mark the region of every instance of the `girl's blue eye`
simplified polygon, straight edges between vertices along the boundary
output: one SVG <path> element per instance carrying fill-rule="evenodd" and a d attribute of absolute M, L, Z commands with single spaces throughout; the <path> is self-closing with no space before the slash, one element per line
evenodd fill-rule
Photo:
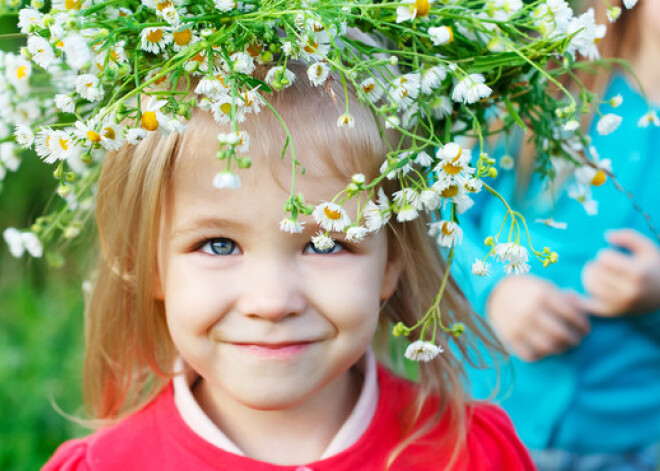
<path fill-rule="evenodd" d="M 346 249 L 340 242 L 335 241 L 334 246 L 328 249 L 319 249 L 311 242 L 308 243 L 305 248 L 304 253 L 311 254 L 331 254 L 340 252 Z"/>
<path fill-rule="evenodd" d="M 203 244 L 201 248 L 202 252 L 213 255 L 231 255 L 236 253 L 237 251 L 236 243 L 232 240 L 227 238 L 212 238 L 214 239 L 209 239 Z"/>

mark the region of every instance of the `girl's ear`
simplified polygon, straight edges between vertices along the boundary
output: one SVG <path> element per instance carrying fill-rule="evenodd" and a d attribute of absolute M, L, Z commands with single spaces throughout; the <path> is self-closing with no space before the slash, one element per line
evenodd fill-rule
<path fill-rule="evenodd" d="M 385 272 L 381 288 L 380 297 L 381 300 L 385 300 L 392 296 L 397 287 L 399 278 L 403 267 L 402 258 L 398 253 L 389 253 L 387 264 L 385 268 Z"/>

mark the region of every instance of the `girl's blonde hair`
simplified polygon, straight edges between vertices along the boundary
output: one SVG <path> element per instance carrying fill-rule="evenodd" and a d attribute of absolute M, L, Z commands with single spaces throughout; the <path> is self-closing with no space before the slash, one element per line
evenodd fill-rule
<path fill-rule="evenodd" d="M 176 163 L 198 145 L 215 145 L 215 135 L 221 130 L 205 112 L 195 111 L 184 133 L 166 136 L 153 132 L 139 145 L 125 147 L 106 156 L 99 184 L 97 219 L 101 249 L 93 292 L 87 307 L 84 394 L 89 413 L 101 422 L 118 420 L 143 407 L 163 389 L 171 377 L 176 352 L 166 326 L 163 303 L 153 298 L 153 284 L 157 272 L 156 251 L 161 212 Z M 349 93 L 350 107 L 356 124 L 354 129 L 338 128 L 335 121 L 345 107 L 343 85 L 331 77 L 325 87 L 312 87 L 305 78 L 303 66 L 289 64 L 299 79 L 287 89 L 266 97 L 291 128 L 296 146 L 305 141 L 317 152 L 315 156 L 325 169 L 347 178 L 358 171 L 374 178 L 391 145 L 396 146 L 397 136 L 385 134 L 369 110 L 358 103 L 353 92 Z M 431 305 L 441 284 L 446 265 L 434 241 L 427 234 L 427 217 L 421 217 L 415 221 L 402 224 L 392 221 L 387 229 L 390 255 L 402 261 L 402 271 L 396 291 L 383 307 L 381 317 L 387 333 L 395 322 L 414 325 Z M 440 406 L 434 421 L 446 416 L 448 430 L 457 431 L 449 440 L 458 445 L 465 434 L 468 396 L 464 388 L 463 368 L 444 338 L 440 338 L 446 352 L 434 361 L 420 365 L 421 393 L 415 406 L 418 414 L 429 395 L 437 396 Z M 441 304 L 444 323 L 463 322 L 467 332 L 455 342 L 462 358 L 476 359 L 469 351 L 477 340 L 494 349 L 499 349 L 494 337 L 479 317 L 475 315 L 456 283 L 450 276 Z M 281 125 L 269 110 L 263 110 L 240 125 L 253 139 L 250 150 L 252 155 L 280 154 L 285 138 Z M 410 432 L 402 447 L 424 433 L 434 422 Z M 395 190 L 388 182 L 387 194 Z"/>

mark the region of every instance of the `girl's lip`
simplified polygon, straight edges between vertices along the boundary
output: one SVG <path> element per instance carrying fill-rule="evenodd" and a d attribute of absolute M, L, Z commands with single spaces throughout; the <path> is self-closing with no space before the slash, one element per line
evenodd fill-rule
<path fill-rule="evenodd" d="M 234 343 L 233 345 L 245 353 L 261 358 L 280 359 L 287 359 L 295 357 L 308 349 L 314 342 L 308 341 L 301 342 L 290 342 L 273 344 L 265 343 Z"/>

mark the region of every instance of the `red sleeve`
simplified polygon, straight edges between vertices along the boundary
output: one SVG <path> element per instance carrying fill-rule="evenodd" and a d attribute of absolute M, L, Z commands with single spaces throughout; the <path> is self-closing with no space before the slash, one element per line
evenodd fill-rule
<path fill-rule="evenodd" d="M 77 439 L 68 441 L 62 444 L 42 469 L 42 471 L 90 471 L 87 460 L 87 442 L 82 439 Z"/>
<path fill-rule="evenodd" d="M 499 407 L 492 405 L 481 404 L 472 407 L 467 440 L 467 449 L 469 454 L 470 470 L 481 471 L 499 470 L 516 471 L 532 471 L 536 469 L 525 447 L 518 437 L 512 423 L 506 413 Z"/>

